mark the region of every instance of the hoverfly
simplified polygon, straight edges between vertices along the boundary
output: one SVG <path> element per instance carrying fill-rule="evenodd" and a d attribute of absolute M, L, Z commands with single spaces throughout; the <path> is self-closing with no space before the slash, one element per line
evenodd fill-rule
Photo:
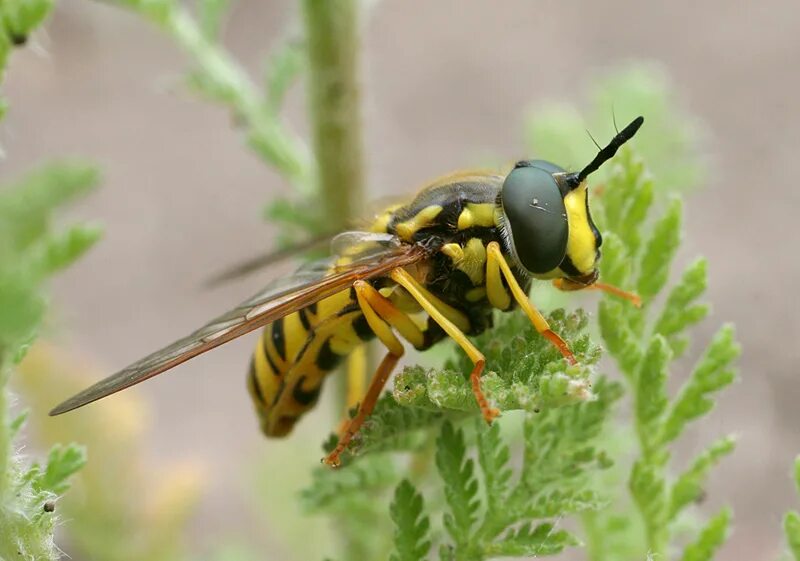
<path fill-rule="evenodd" d="M 51 411 L 51 416 L 65 413 L 143 381 L 255 329 L 264 327 L 252 357 L 246 381 L 264 434 L 271 437 L 287 436 L 298 419 L 316 403 L 325 377 L 355 348 L 376 336 L 387 348 L 355 415 L 345 424 L 336 447 L 323 461 L 331 466 L 339 466 L 339 458 L 370 413 L 404 350 L 400 337 L 421 351 L 450 336 L 475 364 L 469 379 L 483 418 L 489 423 L 499 414 L 480 389 L 485 357 L 467 337 L 491 328 L 492 311 L 521 307 L 539 333 L 553 343 L 571 365 L 576 361 L 569 347 L 527 298 L 532 279 L 550 279 L 560 290 L 599 289 L 636 301 L 636 296 L 597 282 L 602 237 L 591 219 L 586 178 L 616 153 L 638 130 L 644 121 L 640 116 L 621 131 L 580 172 L 569 172 L 551 163 L 539 160 L 520 161 L 507 176 L 491 172 L 457 172 L 430 183 L 409 204 L 389 208 L 378 216 L 367 232 L 347 232 L 332 239 L 332 258 L 309 263 L 287 279 L 279 281 L 185 337 L 149 355 L 70 398 Z"/>

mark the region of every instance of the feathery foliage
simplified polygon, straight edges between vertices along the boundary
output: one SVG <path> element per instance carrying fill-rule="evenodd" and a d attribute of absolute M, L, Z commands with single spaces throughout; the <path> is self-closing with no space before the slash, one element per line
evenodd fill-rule
<path fill-rule="evenodd" d="M 85 449 L 74 444 L 54 446 L 43 463 L 29 461 L 17 453 L 17 439 L 27 417 L 27 412 L 13 414 L 10 409 L 12 399 L 7 384 L 40 328 L 46 308 L 44 289 L 47 279 L 76 260 L 99 239 L 99 230 L 92 226 L 76 225 L 56 230 L 52 226 L 54 211 L 91 191 L 97 181 L 97 172 L 91 167 L 78 162 L 54 162 L 14 182 L 0 187 L 0 559 L 57 559 L 60 555 L 52 540 L 57 517 L 54 513 L 57 499 L 69 488 L 69 479 L 86 461 Z M 12 49 L 24 45 L 52 8 L 50 0 L 8 0 L 0 4 L 0 77 L 2 77 Z M 0 119 L 6 108 L 3 103 L 0 107 Z"/>
<path fill-rule="evenodd" d="M 47 278 L 71 264 L 90 248 L 99 237 L 99 230 L 93 226 L 76 225 L 54 232 L 51 225 L 53 213 L 57 208 L 88 191 L 96 182 L 97 172 L 82 164 L 61 162 L 34 173 L 0 190 L 0 392 L 0 478 L 0 557 L 12 559 L 19 554 L 32 558 L 55 559 L 59 556 L 51 540 L 56 517 L 52 514 L 55 499 L 67 490 L 69 477 L 83 465 L 85 457 L 84 449 L 75 445 L 53 447 L 45 464 L 34 463 L 26 467 L 22 457 L 14 456 L 14 439 L 24 422 L 25 414 L 14 416 L 9 412 L 10 394 L 5 387 L 39 330 L 46 308 L 44 288 Z"/>
<path fill-rule="evenodd" d="M 708 315 L 709 305 L 699 301 L 707 285 L 707 264 L 701 257 L 687 266 L 674 286 L 667 288 L 673 263 L 681 240 L 682 206 L 681 199 L 667 192 L 679 186 L 668 184 L 678 175 L 666 174 L 667 190 L 660 186 L 662 175 L 650 174 L 632 149 L 625 149 L 593 180 L 601 186 L 592 201 L 593 215 L 604 237 L 601 276 L 605 282 L 637 291 L 644 301 L 642 310 L 634 309 L 611 297 L 604 297 L 598 312 L 598 325 L 605 348 L 614 359 L 626 381 L 632 399 L 633 415 L 631 430 L 635 432 L 639 450 L 632 459 L 628 479 L 629 495 L 639 514 L 638 524 L 621 523 L 628 507 L 624 497 L 611 498 L 610 507 L 583 517 L 591 559 L 628 559 L 633 552 L 620 549 L 621 542 L 642 544 L 632 555 L 642 557 L 671 555 L 680 515 L 700 497 L 710 469 L 734 449 L 735 438 L 725 436 L 698 455 L 686 470 L 674 476 L 670 468 L 670 444 L 680 438 L 689 423 L 711 412 L 716 393 L 733 382 L 736 373 L 732 365 L 740 352 L 731 325 L 723 326 L 711 340 L 674 397 L 668 394 L 666 381 L 673 373 L 675 359 L 687 352 L 691 340 L 690 329 Z M 726 536 L 731 514 L 727 509 L 712 519 L 684 551 L 684 559 L 709 559 Z M 641 95 L 626 112 L 647 114 L 646 129 L 651 125 L 650 112 L 642 108 L 660 104 L 664 94 L 645 88 L 632 88 Z M 561 144 L 566 144 L 565 131 L 535 132 L 537 144 L 546 145 L 552 141 L 549 135 L 557 134 Z M 637 137 L 634 147 L 637 153 L 646 153 L 652 146 Z M 625 84 L 629 79 L 621 76 L 616 82 Z M 664 209 L 656 216 L 658 206 Z"/>

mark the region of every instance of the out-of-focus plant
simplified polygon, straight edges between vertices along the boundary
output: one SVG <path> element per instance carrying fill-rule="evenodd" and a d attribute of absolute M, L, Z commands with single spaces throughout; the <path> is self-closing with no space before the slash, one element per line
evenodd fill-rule
<path fill-rule="evenodd" d="M 82 558 L 115 561 L 132 561 L 137 560 L 170 561 L 186 557 L 184 528 L 201 489 L 202 475 L 198 465 L 187 464 L 154 469 L 148 467 L 143 449 L 147 415 L 143 404 L 135 392 L 123 392 L 117 396 L 65 417 L 54 418 L 38 415 L 30 421 L 31 428 L 40 443 L 60 442 L 79 435 L 81 442 L 91 453 L 91 458 L 73 480 L 73 495 L 59 506 L 61 514 L 69 521 L 67 529 L 70 555 Z M 73 394 L 100 376 L 95 368 L 65 351 L 49 344 L 37 343 L 20 366 L 20 375 L 13 386 L 34 411 L 44 411 L 63 396 Z"/>
<path fill-rule="evenodd" d="M 783 526 L 785 535 L 791 557 L 796 561 L 800 561 L 800 515 L 796 510 L 791 510 L 784 515 Z M 792 478 L 798 495 L 800 495 L 800 455 L 795 460 L 792 473 Z"/>
<path fill-rule="evenodd" d="M 358 0 L 304 0 L 299 3 L 304 25 L 293 26 L 268 57 L 260 87 L 222 45 L 221 32 L 229 2 L 225 0 L 197 0 L 195 17 L 186 6 L 173 0 L 104 0 L 109 3 L 131 9 L 170 36 L 189 55 L 191 67 L 186 76 L 187 85 L 204 98 L 228 108 L 234 120 L 243 130 L 247 144 L 265 163 L 280 174 L 293 189 L 292 195 L 275 198 L 265 208 L 265 217 L 281 226 L 278 236 L 279 245 L 295 244 L 302 238 L 338 230 L 356 216 L 363 202 L 363 173 L 358 84 L 357 80 L 359 8 Z M 280 113 L 287 93 L 302 72 L 306 76 L 314 154 L 282 119 Z"/>
<path fill-rule="evenodd" d="M 12 413 L 12 397 L 7 385 L 40 329 L 46 307 L 45 287 L 48 279 L 80 257 L 99 237 L 99 230 L 92 226 L 78 225 L 57 229 L 52 227 L 53 214 L 59 208 L 89 192 L 97 182 L 97 172 L 89 166 L 75 162 L 58 162 L 46 166 L 0 188 L 0 559 L 57 559 L 60 554 L 52 539 L 57 517 L 55 510 L 58 499 L 69 487 L 69 478 L 86 463 L 85 449 L 74 444 L 52 446 L 45 462 L 31 461 L 19 454 L 17 439 L 26 419 L 26 412 Z M 48 0 L 6 0 L 0 4 L 0 78 L 4 73 L 12 48 L 24 44 L 35 29 L 46 17 L 52 6 Z"/>

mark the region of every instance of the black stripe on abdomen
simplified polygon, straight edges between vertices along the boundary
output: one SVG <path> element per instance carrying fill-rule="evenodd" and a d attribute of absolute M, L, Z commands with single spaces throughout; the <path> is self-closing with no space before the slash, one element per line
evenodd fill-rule
<path fill-rule="evenodd" d="M 292 396 L 295 401 L 305 407 L 308 407 L 316 403 L 321 391 L 321 383 L 317 385 L 309 390 L 304 390 L 302 387 L 307 377 L 302 375 L 292 389 Z"/>
<path fill-rule="evenodd" d="M 335 353 L 331 348 L 330 339 L 328 339 L 321 345 L 315 358 L 315 362 L 319 369 L 325 372 L 332 370 L 341 363 L 343 357 Z"/>
<path fill-rule="evenodd" d="M 286 344 L 284 330 L 284 318 L 280 318 L 271 324 L 271 338 L 275 349 L 280 359 L 284 361 L 286 360 Z"/>
<path fill-rule="evenodd" d="M 275 323 L 268 326 L 262 336 L 262 344 L 267 363 L 273 375 L 280 376 L 281 372 L 278 367 L 270 353 L 270 349 L 268 343 L 268 338 L 271 338 L 272 336 L 271 330 L 273 326 L 279 322 L 282 322 L 282 319 L 278 319 Z"/>

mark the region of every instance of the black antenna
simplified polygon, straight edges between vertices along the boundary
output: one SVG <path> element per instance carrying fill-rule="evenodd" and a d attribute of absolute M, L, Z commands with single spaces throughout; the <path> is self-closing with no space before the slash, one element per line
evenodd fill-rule
<path fill-rule="evenodd" d="M 585 178 L 596 170 L 615 155 L 619 148 L 634 136 L 644 122 L 644 118 L 640 116 L 635 119 L 614 137 L 605 148 L 602 148 L 594 159 L 584 168 L 580 172 L 569 174 L 566 178 L 567 183 L 571 188 L 575 188 L 582 183 Z"/>

